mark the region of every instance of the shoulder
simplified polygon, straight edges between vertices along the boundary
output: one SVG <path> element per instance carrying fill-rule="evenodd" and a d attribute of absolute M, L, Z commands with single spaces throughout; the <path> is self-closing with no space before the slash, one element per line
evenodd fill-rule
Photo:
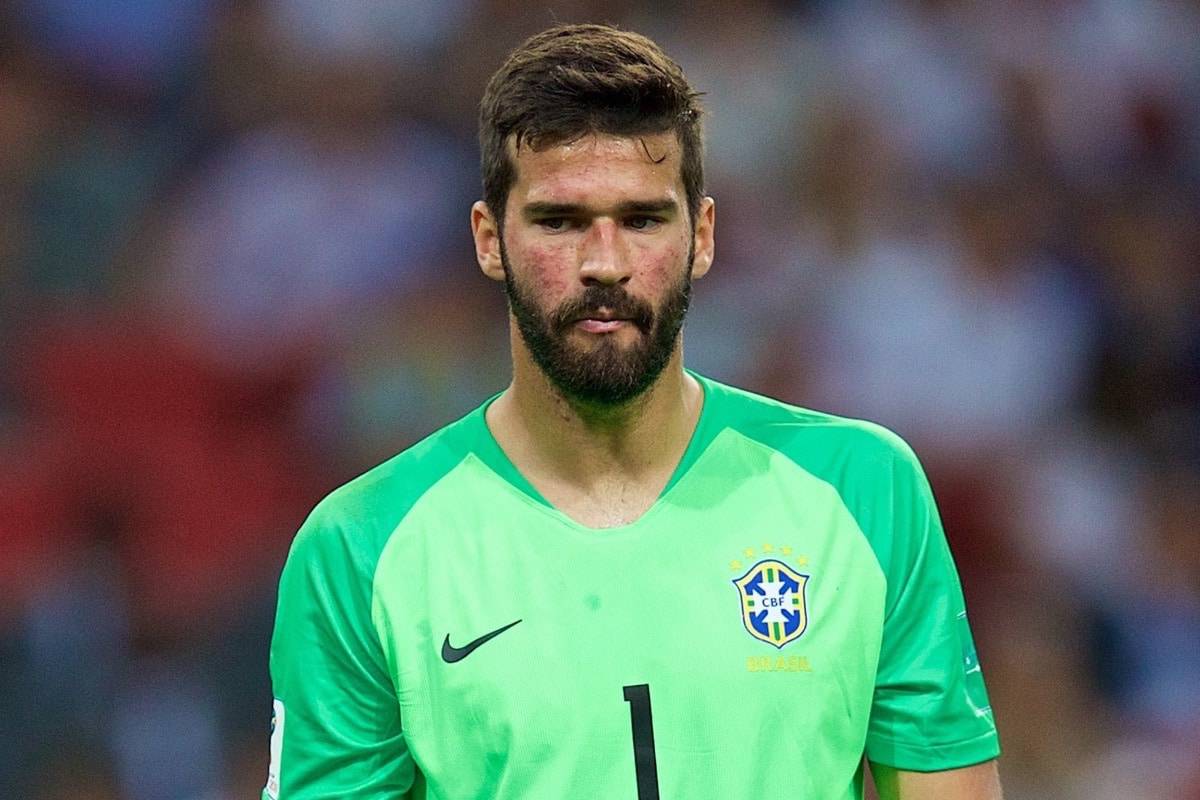
<path fill-rule="evenodd" d="M 901 588 L 922 554 L 928 555 L 931 537 L 942 542 L 936 549 L 940 553 L 945 549 L 935 504 L 926 476 L 912 448 L 898 434 L 879 424 L 798 407 L 718 383 L 711 389 L 722 410 L 725 425 L 776 453 L 831 488 L 854 521 L 874 553 L 877 562 L 888 581 L 888 609 L 894 607 Z"/>
<path fill-rule="evenodd" d="M 878 423 L 805 408 L 708 379 L 702 379 L 719 423 L 796 461 L 806 468 L 847 466 L 919 468 L 913 449 L 898 434 Z"/>
<path fill-rule="evenodd" d="M 371 571 L 390 536 L 425 493 L 466 458 L 472 451 L 477 427 L 482 426 L 482 408 L 442 429 L 332 491 L 315 506 L 295 537 L 288 560 L 310 561 L 349 560 L 363 570 Z"/>

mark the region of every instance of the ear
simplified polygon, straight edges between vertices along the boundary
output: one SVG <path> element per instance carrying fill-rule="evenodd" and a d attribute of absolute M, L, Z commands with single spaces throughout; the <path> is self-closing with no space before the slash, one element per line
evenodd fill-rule
<path fill-rule="evenodd" d="M 499 225 L 486 203 L 481 200 L 473 204 L 471 210 L 471 224 L 476 253 L 477 261 L 484 275 L 493 280 L 504 281 L 504 268 L 500 248 L 500 232 Z"/>
<path fill-rule="evenodd" d="M 697 215 L 694 236 L 694 258 L 692 270 L 692 278 L 698 278 L 707 273 L 713 262 L 714 251 L 715 200 L 711 197 L 707 196 L 702 199 Z"/>

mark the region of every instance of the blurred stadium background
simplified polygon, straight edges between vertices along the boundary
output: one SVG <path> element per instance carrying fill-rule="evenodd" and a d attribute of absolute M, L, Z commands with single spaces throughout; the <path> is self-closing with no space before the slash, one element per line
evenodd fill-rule
<path fill-rule="evenodd" d="M 111 800 L 254 798 L 265 780 L 270 699 L 266 660 L 277 576 L 294 530 L 321 494 L 469 409 L 508 380 L 503 295 L 475 269 L 466 212 L 478 193 L 474 108 L 488 74 L 521 38 L 556 21 L 611 21 L 654 35 L 708 94 L 709 187 L 719 207 L 717 267 L 698 287 L 687 339 L 689 364 L 707 374 L 808 406 L 883 421 L 909 439 L 926 461 L 961 570 L 1006 752 L 1002 767 L 1009 800 L 1193 800 L 1200 791 L 1200 177 L 1200 3 L 1168 0 L 554 2 L 516 0 L 6 0 L 0 3 L 0 798 Z"/>

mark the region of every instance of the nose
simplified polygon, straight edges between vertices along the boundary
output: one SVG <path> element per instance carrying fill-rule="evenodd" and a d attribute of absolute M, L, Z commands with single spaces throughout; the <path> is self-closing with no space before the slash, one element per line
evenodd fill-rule
<path fill-rule="evenodd" d="M 579 248 L 580 280 L 586 285 L 600 284 L 607 285 L 625 284 L 630 278 L 630 260 L 621 239 L 617 222 L 611 218 L 600 217 L 593 220 L 580 242 Z"/>

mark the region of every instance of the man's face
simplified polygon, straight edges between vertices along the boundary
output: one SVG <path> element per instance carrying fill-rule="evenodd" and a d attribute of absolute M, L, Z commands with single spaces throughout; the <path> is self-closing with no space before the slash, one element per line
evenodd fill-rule
<path fill-rule="evenodd" d="M 675 353 L 690 294 L 691 278 L 705 271 L 711 258 L 711 201 L 707 199 L 699 219 L 709 237 L 701 242 L 689 220 L 680 172 L 680 148 L 673 133 L 633 137 L 590 135 L 578 141 L 538 151 L 525 147 L 513 154 L 518 176 L 509 196 L 503 232 L 497 241 L 510 308 L 523 344 L 536 364 L 567 397 L 595 405 L 620 405 L 640 395 L 655 381 Z M 696 242 L 706 249 L 697 271 Z"/>

